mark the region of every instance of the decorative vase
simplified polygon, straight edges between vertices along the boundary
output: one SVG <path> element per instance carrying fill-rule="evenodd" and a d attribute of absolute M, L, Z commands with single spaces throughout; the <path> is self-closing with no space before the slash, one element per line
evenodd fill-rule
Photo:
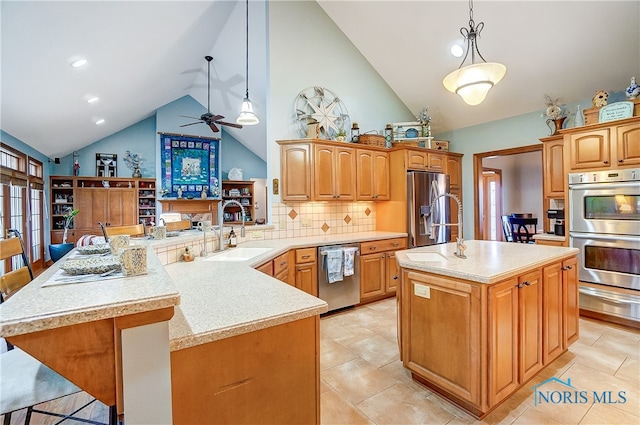
<path fill-rule="evenodd" d="M 558 131 L 562 129 L 563 124 L 566 119 L 566 117 L 560 117 L 562 118 L 554 119 L 547 119 L 546 122 L 547 126 L 549 127 L 551 131 L 550 135 L 554 135 L 558 134 Z M 553 121 L 553 127 L 549 124 Z"/>
<path fill-rule="evenodd" d="M 53 244 L 49 245 L 49 250 L 51 261 L 55 262 L 62 258 L 65 255 L 74 248 L 74 243 L 63 243 L 59 244 Z"/>
<path fill-rule="evenodd" d="M 626 88 L 625 93 L 628 99 L 634 99 L 640 96 L 640 87 L 636 82 L 636 81 L 635 77 L 631 77 L 631 82 L 630 86 Z"/>
<path fill-rule="evenodd" d="M 141 178 L 142 176 L 142 174 L 140 168 L 135 167 L 133 171 L 132 178 Z"/>
<path fill-rule="evenodd" d="M 580 105 L 577 105 L 576 108 L 575 127 L 580 127 L 585 125 L 585 118 Z"/>

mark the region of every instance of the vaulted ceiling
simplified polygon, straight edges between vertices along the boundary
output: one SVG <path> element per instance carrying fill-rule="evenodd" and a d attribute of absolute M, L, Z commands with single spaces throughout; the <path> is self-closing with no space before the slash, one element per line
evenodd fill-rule
<path fill-rule="evenodd" d="M 212 55 L 212 110 L 234 120 L 244 93 L 244 1 L 68 1 L 1 1 L 2 46 L 0 128 L 48 156 L 62 156 L 151 116 L 157 108 L 188 94 L 206 106 L 207 101 L 205 53 Z M 448 53 L 452 43 L 462 40 L 458 30 L 469 25 L 469 5 L 468 1 L 366 1 L 318 0 L 319 4 L 411 111 L 418 111 L 428 104 L 436 133 L 540 110 L 545 106 L 542 94 L 547 93 L 567 104 L 589 98 L 597 89 L 624 90 L 634 74 L 640 78 L 640 1 L 475 1 L 474 21 L 486 23 L 478 45 L 485 59 L 507 65 L 506 78 L 492 90 L 482 106 L 470 107 L 442 87 L 442 78 L 461 64 Z M 229 132 L 265 160 L 265 125 L 261 125 L 248 131 Z M 251 98 L 257 105 L 267 105 L 264 83 L 251 80 Z M 266 28 L 264 0 L 251 0 L 251 19 L 262 19 L 257 28 Z M 85 68 L 70 69 L 69 62 L 82 53 L 90 62 Z M 251 62 L 251 74 L 267 67 L 266 60 Z M 249 52 L 264 44 L 264 38 L 257 34 Z M 100 96 L 100 102 L 88 106 L 86 102 L 90 95 Z M 106 118 L 104 125 L 95 125 L 97 118 Z"/>

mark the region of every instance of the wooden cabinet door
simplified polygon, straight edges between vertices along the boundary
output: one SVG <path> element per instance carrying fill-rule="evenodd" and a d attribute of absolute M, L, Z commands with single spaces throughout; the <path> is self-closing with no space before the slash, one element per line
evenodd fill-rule
<path fill-rule="evenodd" d="M 616 137 L 616 159 L 619 167 L 634 166 L 640 165 L 640 123 L 617 126 Z"/>
<path fill-rule="evenodd" d="M 120 226 L 137 224 L 137 208 L 135 190 L 133 189 L 106 189 L 108 197 L 107 205 L 108 221 L 110 226 Z"/>
<path fill-rule="evenodd" d="M 526 381 L 537 373 L 543 366 L 542 338 L 543 330 L 543 315 L 542 285 L 540 272 L 538 270 L 518 277 L 519 318 L 519 331 L 520 335 L 519 346 L 519 382 L 521 383 Z"/>
<path fill-rule="evenodd" d="M 385 263 L 386 274 L 385 285 L 385 294 L 396 293 L 397 288 L 400 275 L 400 269 L 397 263 L 395 256 L 395 252 L 386 252 Z"/>
<path fill-rule="evenodd" d="M 92 229 L 99 229 L 98 221 L 106 225 L 109 223 L 108 203 L 109 205 L 109 189 L 85 188 L 76 188 L 76 202 L 78 206 L 79 212 L 74 221 L 77 228 Z"/>
<path fill-rule="evenodd" d="M 561 198 L 564 196 L 564 180 L 565 176 L 564 169 L 564 141 L 561 137 L 559 140 L 544 143 L 543 156 L 544 170 L 545 172 L 543 181 L 544 183 L 544 197 Z"/>
<path fill-rule="evenodd" d="M 563 298 L 563 320 L 564 330 L 563 328 L 564 346 L 565 350 L 571 344 L 577 340 L 579 336 L 579 303 L 578 280 L 578 261 L 576 256 L 567 260 L 563 261 L 562 266 Z"/>
<path fill-rule="evenodd" d="M 269 261 L 255 268 L 259 271 L 270 276 L 273 276 L 273 261 Z"/>
<path fill-rule="evenodd" d="M 386 278 L 385 267 L 385 253 L 375 253 L 377 254 L 360 255 L 360 295 L 361 301 L 365 300 L 369 298 L 383 295 L 385 290 L 385 282 Z"/>
<path fill-rule="evenodd" d="M 335 173 L 334 149 L 332 146 L 316 145 L 314 147 L 314 200 L 321 201 L 335 200 L 335 195 L 334 191 L 335 183 Z"/>
<path fill-rule="evenodd" d="M 374 158 L 374 152 L 369 150 L 356 149 L 356 169 L 357 167 L 356 184 L 357 200 L 373 200 L 375 194 L 374 175 L 375 171 Z"/>
<path fill-rule="evenodd" d="M 311 168 L 311 153 L 309 144 L 298 144 L 294 145 L 285 145 L 281 146 L 281 173 L 282 183 L 281 188 L 283 201 L 308 201 L 312 199 Z"/>
<path fill-rule="evenodd" d="M 426 170 L 428 167 L 428 156 L 427 152 L 423 152 L 410 150 L 406 150 L 406 155 L 407 163 L 406 168 L 416 170 Z"/>
<path fill-rule="evenodd" d="M 517 277 L 488 288 L 489 334 L 489 405 L 493 406 L 511 394 L 519 386 L 518 347 L 518 333 L 519 309 L 518 294 L 519 290 Z"/>
<path fill-rule="evenodd" d="M 452 191 L 456 189 L 460 189 L 462 180 L 461 158 L 456 156 L 451 156 L 447 155 L 446 160 L 446 165 L 445 172 L 450 178 L 450 188 Z"/>
<path fill-rule="evenodd" d="M 334 147 L 335 152 L 334 157 L 335 164 L 334 167 L 334 194 L 336 195 L 336 199 L 343 201 L 352 201 L 356 199 L 356 159 L 355 150 L 352 148 L 338 147 Z M 316 175 L 316 181 L 318 176 Z"/>
<path fill-rule="evenodd" d="M 317 296 L 317 267 L 315 262 L 313 263 L 297 264 L 295 274 L 295 287 L 314 296 Z"/>
<path fill-rule="evenodd" d="M 445 159 L 445 155 L 440 153 L 428 153 L 428 170 L 436 172 L 444 172 L 446 166 Z"/>
<path fill-rule="evenodd" d="M 543 298 L 544 306 L 543 329 L 543 358 L 544 364 L 548 364 L 556 358 L 562 353 L 564 348 L 563 337 L 563 323 L 562 319 L 563 311 L 563 285 L 562 264 L 559 262 L 543 268 Z"/>
<path fill-rule="evenodd" d="M 610 128 L 599 129 L 567 135 L 569 140 L 570 162 L 570 168 L 576 170 L 598 168 L 605 168 L 611 166 L 610 139 Z"/>
<path fill-rule="evenodd" d="M 390 199 L 390 166 L 389 153 L 376 151 L 372 153 L 374 158 L 373 173 L 374 200 L 381 201 Z"/>

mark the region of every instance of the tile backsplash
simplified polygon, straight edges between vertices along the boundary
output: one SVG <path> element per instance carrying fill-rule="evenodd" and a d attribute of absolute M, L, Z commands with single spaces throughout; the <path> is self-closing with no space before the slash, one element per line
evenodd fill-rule
<path fill-rule="evenodd" d="M 275 227 L 271 230 L 264 230 L 264 239 L 274 239 L 332 234 L 341 234 L 371 231 L 375 230 L 375 202 L 300 202 L 298 203 L 280 203 L 272 205 L 272 219 L 270 224 Z"/>

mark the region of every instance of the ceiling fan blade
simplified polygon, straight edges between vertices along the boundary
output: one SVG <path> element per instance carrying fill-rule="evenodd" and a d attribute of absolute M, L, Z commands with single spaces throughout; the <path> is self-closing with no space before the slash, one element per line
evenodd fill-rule
<path fill-rule="evenodd" d="M 220 115 L 215 115 L 210 118 L 211 121 L 216 122 L 219 120 L 224 118 L 224 116 Z"/>
<path fill-rule="evenodd" d="M 210 128 L 211 128 L 214 133 L 216 133 L 220 131 L 218 127 L 215 125 L 216 124 L 212 122 L 208 124 Z"/>
<path fill-rule="evenodd" d="M 226 122 L 220 121 L 216 121 L 216 123 L 223 125 L 224 125 L 236 128 L 243 128 L 243 126 L 239 124 Z"/>
<path fill-rule="evenodd" d="M 199 117 L 195 117 L 187 116 L 179 115 L 179 117 L 183 117 L 197 120 L 201 120 L 200 119 Z"/>
<path fill-rule="evenodd" d="M 193 122 L 195 123 L 183 124 L 185 125 L 180 125 L 180 127 L 184 127 L 193 125 L 197 124 L 201 124 L 203 122 Z"/>

